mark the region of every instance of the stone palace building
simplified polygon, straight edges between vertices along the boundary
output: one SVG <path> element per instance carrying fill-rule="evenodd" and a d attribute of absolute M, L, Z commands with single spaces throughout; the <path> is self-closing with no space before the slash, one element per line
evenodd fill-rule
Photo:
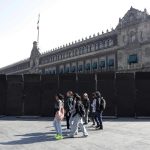
<path fill-rule="evenodd" d="M 66 45 L 42 54 L 39 51 L 36 40 L 33 42 L 33 46 L 30 57 L 27 59 L 7 66 L 0 69 L 0 74 L 26 74 L 30 73 L 53 74 L 63 73 L 90 72 L 102 72 L 106 71 L 123 72 L 148 71 L 150 71 L 150 15 L 148 14 L 146 8 L 144 11 L 140 11 L 131 7 L 127 12 L 124 17 L 119 19 L 119 22 L 116 28 L 101 34 L 94 35 L 87 38 L 70 43 Z"/>

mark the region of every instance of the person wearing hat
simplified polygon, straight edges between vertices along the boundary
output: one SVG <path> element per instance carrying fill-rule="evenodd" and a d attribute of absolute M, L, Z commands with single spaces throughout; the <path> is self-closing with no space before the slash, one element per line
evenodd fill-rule
<path fill-rule="evenodd" d="M 84 93 L 83 96 L 83 103 L 85 110 L 85 116 L 83 117 L 84 121 L 84 124 L 88 124 L 89 117 L 90 107 L 90 101 L 87 93 Z"/>

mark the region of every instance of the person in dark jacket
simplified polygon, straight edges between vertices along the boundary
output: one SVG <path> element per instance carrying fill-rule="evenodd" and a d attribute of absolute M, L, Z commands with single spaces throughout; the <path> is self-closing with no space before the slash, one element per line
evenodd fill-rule
<path fill-rule="evenodd" d="M 89 117 L 90 107 L 90 101 L 87 93 L 84 93 L 83 96 L 83 102 L 82 100 L 85 110 L 85 115 L 83 119 L 84 119 L 84 124 L 88 124 Z"/>
<path fill-rule="evenodd" d="M 67 127 L 67 133 L 69 131 L 70 127 L 69 121 L 71 116 L 71 112 L 73 105 L 73 92 L 72 91 L 68 91 L 66 95 L 67 95 L 67 97 L 64 103 L 65 114 Z"/>
<path fill-rule="evenodd" d="M 74 137 L 78 130 L 78 126 L 81 130 L 81 133 L 82 131 L 84 137 L 87 137 L 88 135 L 87 131 L 84 125 L 83 126 L 83 122 L 82 118 L 84 114 L 84 110 L 83 106 L 84 107 L 82 103 L 81 98 L 78 94 L 76 94 L 75 101 L 76 101 L 75 106 L 75 112 L 72 117 L 73 117 L 73 126 L 72 124 L 71 130 L 69 136 L 70 137 Z"/>
<path fill-rule="evenodd" d="M 91 112 L 90 110 L 91 114 L 91 119 L 93 123 L 92 125 L 95 126 L 95 122 L 96 122 L 95 118 L 96 112 L 96 94 L 94 93 L 92 93 L 91 105 L 90 109 L 91 107 Z"/>
<path fill-rule="evenodd" d="M 101 106 L 101 93 L 98 91 L 95 92 L 96 96 L 96 112 L 95 119 L 97 124 L 96 129 L 98 129 L 102 130 L 103 129 L 102 116 L 103 111 L 100 106 Z"/>

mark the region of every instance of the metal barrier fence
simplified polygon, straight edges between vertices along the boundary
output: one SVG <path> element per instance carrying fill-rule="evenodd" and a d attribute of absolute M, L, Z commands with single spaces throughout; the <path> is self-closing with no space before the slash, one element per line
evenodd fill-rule
<path fill-rule="evenodd" d="M 36 74 L 14 75 L 0 75 L 0 115 L 16 115 L 20 116 L 22 115 L 29 116 L 27 115 L 49 116 L 53 116 L 53 106 L 55 101 L 54 97 L 56 93 L 60 92 L 64 94 L 69 90 L 82 94 L 85 92 L 89 93 L 90 98 L 93 91 L 99 90 L 102 94 L 102 95 L 106 100 L 107 106 L 103 116 L 128 117 L 150 117 L 150 72 L 125 73 L 116 73 L 110 72 L 108 73 L 86 74 L 74 74 L 52 75 L 40 75 Z"/>

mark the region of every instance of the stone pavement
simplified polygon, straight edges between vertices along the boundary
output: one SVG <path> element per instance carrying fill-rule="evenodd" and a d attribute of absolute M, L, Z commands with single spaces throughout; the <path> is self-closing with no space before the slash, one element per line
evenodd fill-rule
<path fill-rule="evenodd" d="M 20 118 L 12 117 L 4 117 L 0 119 L 0 150 L 59 150 L 57 149 L 64 150 L 150 150 L 150 120 L 130 119 L 116 119 L 104 120 L 104 131 L 99 131 L 101 130 L 95 131 L 89 124 L 87 127 L 89 133 L 89 137 L 83 138 L 81 133 L 75 138 L 66 138 L 57 142 L 54 138 L 55 131 L 49 118 L 24 119 Z M 63 122 L 63 129 L 65 129 L 65 122 Z"/>

